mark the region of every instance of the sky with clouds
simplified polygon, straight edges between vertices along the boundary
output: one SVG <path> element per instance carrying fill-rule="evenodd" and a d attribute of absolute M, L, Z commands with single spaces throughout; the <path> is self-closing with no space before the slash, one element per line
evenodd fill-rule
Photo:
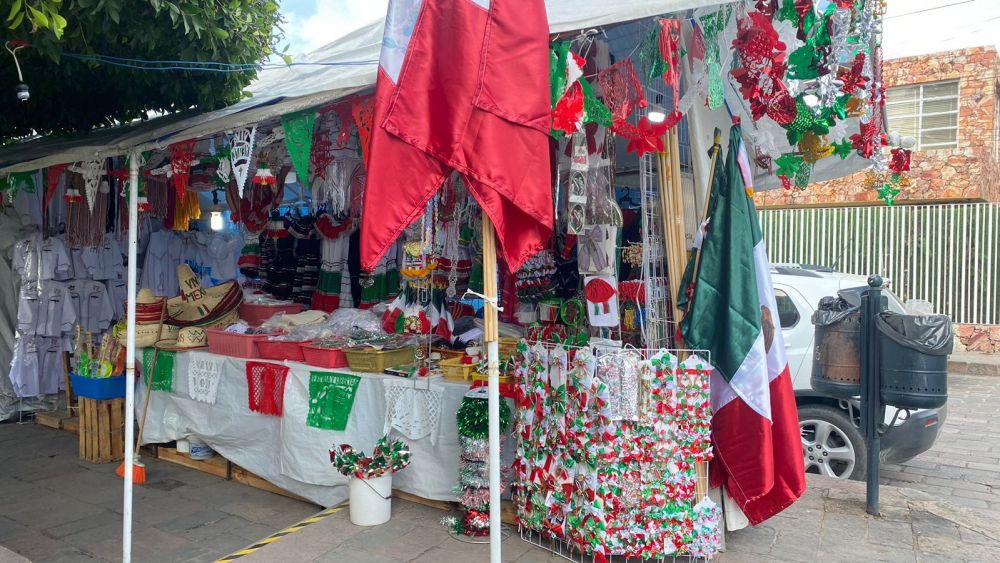
<path fill-rule="evenodd" d="M 281 11 L 286 20 L 284 27 L 286 40 L 289 44 L 288 52 L 294 55 L 307 53 L 325 45 L 355 29 L 385 16 L 388 0 L 281 0 Z"/>
<path fill-rule="evenodd" d="M 886 57 L 891 58 L 986 44 L 1000 45 L 1000 0 L 894 0 L 889 2 L 884 28 L 885 32 L 884 49 Z M 354 29 L 384 16 L 388 0 L 282 0 L 282 12 L 286 19 L 285 29 L 290 55 L 303 54 L 323 46 Z"/>

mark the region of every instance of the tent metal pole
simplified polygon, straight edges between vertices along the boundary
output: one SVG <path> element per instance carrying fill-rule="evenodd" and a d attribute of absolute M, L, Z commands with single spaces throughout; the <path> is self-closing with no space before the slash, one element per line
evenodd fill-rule
<path fill-rule="evenodd" d="M 491 220 L 484 211 L 482 218 L 483 294 L 486 302 L 483 309 L 484 317 L 484 338 L 487 353 L 489 436 L 490 550 L 490 563 L 501 563 L 501 540 L 500 439 L 500 419 L 498 323 L 497 269 L 495 231 Z"/>
<path fill-rule="evenodd" d="M 129 226 L 128 231 L 127 304 L 126 383 L 125 411 L 126 415 L 124 446 L 124 485 L 122 544 L 122 563 L 131 563 L 133 486 L 135 384 L 135 358 L 137 273 L 136 269 L 138 238 L 138 180 L 140 152 L 134 150 L 129 153 Z"/>

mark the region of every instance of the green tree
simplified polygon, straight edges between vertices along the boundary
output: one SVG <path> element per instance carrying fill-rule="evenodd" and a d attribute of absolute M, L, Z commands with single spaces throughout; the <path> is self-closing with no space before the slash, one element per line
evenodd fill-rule
<path fill-rule="evenodd" d="M 244 96 L 244 87 L 256 76 L 254 70 L 232 73 L 175 70 L 157 71 L 132 69 L 80 60 L 69 55 L 99 55 L 146 60 L 202 61 L 235 64 L 256 64 L 273 55 L 282 36 L 278 0 L 0 0 L 0 21 L 5 41 L 20 40 L 29 44 L 16 52 L 31 96 L 27 102 L 18 102 L 15 91 L 18 80 L 13 58 L 6 51 L 0 52 L 5 59 L 0 66 L 0 142 L 36 132 L 43 134 L 77 132 L 147 117 L 149 112 L 174 112 L 196 107 L 206 111 L 237 102 Z"/>

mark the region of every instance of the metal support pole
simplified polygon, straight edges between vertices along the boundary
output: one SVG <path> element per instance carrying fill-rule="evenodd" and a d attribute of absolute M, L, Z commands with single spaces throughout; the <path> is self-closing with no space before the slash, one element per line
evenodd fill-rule
<path fill-rule="evenodd" d="M 124 455 L 123 511 L 122 542 L 122 563 L 130 563 L 132 547 L 133 485 L 134 438 L 133 429 L 135 418 L 134 410 L 135 396 L 135 333 L 136 321 L 135 308 L 137 289 L 138 204 L 138 181 L 140 152 L 133 150 L 129 155 L 129 213 L 127 281 L 127 328 L 125 380 L 126 393 L 125 410 L 126 415 L 124 444 L 125 448 Z"/>
<path fill-rule="evenodd" d="M 866 512 L 875 516 L 879 515 L 880 431 L 883 408 L 880 392 L 880 363 L 877 331 L 875 325 L 875 319 L 884 307 L 882 293 L 883 280 L 880 276 L 874 275 L 868 278 L 869 289 L 862 294 L 862 392 L 861 396 L 862 424 L 867 444 L 867 475 Z"/>
<path fill-rule="evenodd" d="M 501 550 L 502 535 L 501 530 L 501 497 L 500 480 L 501 474 L 500 451 L 500 406 L 499 381 L 498 318 L 497 269 L 494 224 L 485 212 L 482 214 L 483 262 L 483 293 L 485 297 L 484 310 L 484 338 L 486 345 L 488 373 L 488 431 L 489 443 L 490 559 L 491 563 L 500 563 L 502 555 Z"/>

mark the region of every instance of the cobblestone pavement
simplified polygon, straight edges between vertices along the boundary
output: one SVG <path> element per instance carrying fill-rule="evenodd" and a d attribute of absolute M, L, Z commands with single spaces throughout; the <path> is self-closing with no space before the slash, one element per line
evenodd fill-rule
<path fill-rule="evenodd" d="M 949 376 L 949 395 L 947 419 L 935 444 L 930 450 L 903 464 L 882 466 L 880 476 L 883 483 L 920 490 L 970 508 L 993 511 L 1000 517 L 1000 376 L 950 375 Z"/>
<path fill-rule="evenodd" d="M 122 506 L 122 480 L 115 475 L 116 464 L 91 464 L 78 459 L 78 438 L 72 434 L 32 424 L 0 423 L 0 545 L 39 563 L 114 561 L 121 560 Z M 134 560 L 140 563 L 160 561 L 213 561 L 316 512 L 321 508 L 157 460 L 143 459 L 147 466 L 148 484 L 134 488 Z M 0 563 L 13 560 L 0 550 Z"/>

